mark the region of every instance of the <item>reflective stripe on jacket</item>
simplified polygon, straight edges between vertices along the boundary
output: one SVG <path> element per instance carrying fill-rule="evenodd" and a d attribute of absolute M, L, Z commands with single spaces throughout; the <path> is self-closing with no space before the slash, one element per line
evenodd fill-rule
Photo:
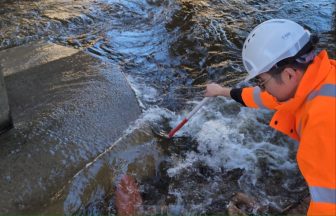
<path fill-rule="evenodd" d="M 276 111 L 270 123 L 270 126 L 301 142 L 300 143 L 297 154 L 297 161 L 301 172 L 308 184 L 311 196 L 311 202 L 308 211 L 308 215 L 336 215 L 336 60 L 330 60 L 326 51 L 322 51 L 315 58 L 313 62 L 308 68 L 303 77 L 293 98 L 288 101 L 279 104 L 273 97 L 266 92 L 261 92 L 258 87 L 250 88 L 244 88 L 242 92 L 242 99 L 247 107 L 274 109 Z"/>

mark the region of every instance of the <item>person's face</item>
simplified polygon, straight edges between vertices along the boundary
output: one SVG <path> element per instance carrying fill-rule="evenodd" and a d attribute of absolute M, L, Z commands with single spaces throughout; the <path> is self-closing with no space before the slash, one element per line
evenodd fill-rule
<path fill-rule="evenodd" d="M 262 91 L 266 91 L 273 96 L 280 102 L 283 102 L 288 100 L 294 97 L 297 87 L 302 77 L 302 73 L 292 68 L 285 68 L 281 73 L 280 75 L 281 81 L 277 80 L 268 73 L 263 73 L 258 76 L 259 82 L 258 86 L 260 87 Z"/>

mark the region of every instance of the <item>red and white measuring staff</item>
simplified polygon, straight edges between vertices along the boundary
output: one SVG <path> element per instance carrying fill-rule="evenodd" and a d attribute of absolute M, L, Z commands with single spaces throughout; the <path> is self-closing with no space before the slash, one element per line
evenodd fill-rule
<path fill-rule="evenodd" d="M 189 113 L 187 117 L 186 117 L 173 129 L 169 132 L 168 137 L 169 138 L 173 137 L 175 133 L 183 127 L 188 121 L 202 106 L 207 103 L 207 101 L 211 98 L 209 97 L 205 97 L 193 110 Z"/>

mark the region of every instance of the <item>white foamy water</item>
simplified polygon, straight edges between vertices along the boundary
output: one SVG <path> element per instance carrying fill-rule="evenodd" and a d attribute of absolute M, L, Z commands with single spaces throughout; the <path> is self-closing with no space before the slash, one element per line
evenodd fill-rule
<path fill-rule="evenodd" d="M 142 101 L 143 101 L 146 103 L 157 103 L 160 99 L 160 98 L 156 89 L 142 82 L 141 82 L 140 78 L 137 80 L 131 76 L 127 76 L 127 79 L 130 84 L 131 84 L 132 88 L 134 91 L 138 100 L 139 104 L 142 109 L 146 109 L 146 107 Z"/>
<path fill-rule="evenodd" d="M 186 157 L 179 157 L 174 160 L 174 166 L 168 170 L 169 177 L 172 177 L 180 174 L 186 169 L 190 169 L 197 162 L 201 162 L 214 170 L 219 170 L 221 169 L 230 170 L 239 168 L 245 170 L 245 175 L 249 176 L 253 185 L 261 173 L 258 161 L 262 159 L 271 169 L 286 170 L 292 170 L 296 169 L 296 164 L 290 156 L 288 145 L 294 145 L 294 142 L 290 143 L 284 143 L 280 139 L 278 143 L 274 143 L 270 140 L 276 133 L 268 126 L 267 122 L 260 122 L 260 119 L 268 119 L 271 114 L 269 111 L 255 110 L 242 107 L 231 100 L 226 100 L 222 98 L 217 98 L 202 108 L 175 136 L 187 136 L 197 141 L 197 151 L 191 151 L 187 153 Z M 177 125 L 184 115 L 175 116 L 172 122 L 170 126 Z M 237 111 L 232 112 L 232 108 Z"/>
<path fill-rule="evenodd" d="M 267 119 L 271 116 L 271 112 L 267 111 L 245 108 L 235 103 L 234 101 L 221 98 L 216 98 L 203 107 L 175 136 L 186 136 L 197 142 L 197 149 L 189 151 L 184 155 L 174 155 L 172 160 L 173 166 L 166 171 L 171 178 L 178 178 L 186 173 L 194 173 L 196 177 L 199 164 L 202 164 L 217 173 L 221 173 L 223 169 L 227 171 L 239 169 L 243 170 L 243 174 L 239 179 L 240 190 L 257 197 L 265 205 L 274 202 L 273 205 L 277 207 L 278 197 L 271 196 L 265 191 L 259 189 L 270 186 L 262 180 L 265 176 L 265 172 L 270 172 L 281 173 L 285 178 L 273 186 L 280 188 L 291 188 L 286 186 L 294 184 L 291 179 L 297 172 L 297 168 L 295 160 L 291 151 L 295 151 L 296 145 L 293 141 L 286 139 L 268 126 Z M 212 197 L 212 192 L 217 185 L 221 184 L 220 175 L 213 180 L 209 179 L 207 185 L 201 185 L 202 189 L 210 195 L 205 200 L 198 204 L 203 207 L 210 205 L 204 202 Z M 176 125 L 186 114 L 175 116 L 171 122 L 171 126 Z M 171 190 L 171 193 L 185 193 L 185 191 L 176 188 Z M 270 179 L 274 179 L 278 178 L 271 174 Z M 276 139 L 273 137 L 281 137 Z"/>
<path fill-rule="evenodd" d="M 242 168 L 251 171 L 255 167 L 256 155 L 257 151 L 263 149 L 270 152 L 271 156 L 279 161 L 273 161 L 275 166 L 284 163 L 288 157 L 288 149 L 284 146 L 278 146 L 266 141 L 257 142 L 253 140 L 253 137 L 250 137 L 240 131 L 241 127 L 252 119 L 256 117 L 256 111 L 243 109 L 240 113 L 238 117 L 233 119 L 221 116 L 217 119 L 206 119 L 205 115 L 199 115 L 192 119 L 187 126 L 178 133 L 195 138 L 199 144 L 198 149 L 199 153 L 191 152 L 186 161 L 191 160 L 199 159 L 206 162 L 209 166 L 214 168 L 219 166 L 230 169 L 235 168 Z M 256 127 L 259 127 L 259 130 L 268 130 L 265 125 L 259 123 Z"/>

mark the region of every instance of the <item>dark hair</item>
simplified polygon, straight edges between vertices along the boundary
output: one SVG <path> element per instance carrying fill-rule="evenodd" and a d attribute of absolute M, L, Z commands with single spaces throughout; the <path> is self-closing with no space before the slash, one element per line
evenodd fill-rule
<path fill-rule="evenodd" d="M 318 42 L 319 38 L 315 35 L 312 35 L 309 41 L 295 56 L 284 59 L 279 62 L 272 67 L 267 73 L 271 75 L 277 82 L 282 83 L 281 74 L 281 73 L 284 69 L 289 67 L 298 70 L 305 72 L 310 64 L 312 63 L 313 59 L 314 58 L 308 59 L 306 59 L 306 55 L 313 54 L 314 52 L 315 47 Z"/>
<path fill-rule="evenodd" d="M 282 83 L 281 74 L 282 71 L 286 68 L 294 68 L 295 70 L 299 70 L 303 72 L 305 72 L 312 61 L 305 63 L 294 62 L 286 65 L 280 66 L 282 67 L 275 68 L 267 72 L 269 74 L 277 81 L 275 82 Z"/>

